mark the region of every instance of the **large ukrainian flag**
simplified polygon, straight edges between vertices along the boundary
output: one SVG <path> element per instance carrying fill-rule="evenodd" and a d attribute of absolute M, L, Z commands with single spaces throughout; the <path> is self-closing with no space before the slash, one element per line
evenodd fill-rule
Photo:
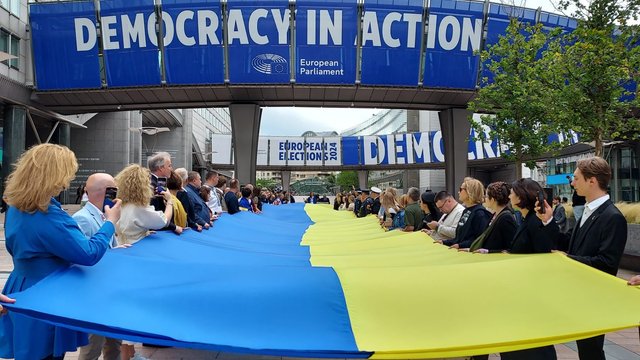
<path fill-rule="evenodd" d="M 10 309 L 63 326 L 122 339 L 184 347 L 288 356 L 358 358 L 426 358 L 484 354 L 554 344 L 640 325 L 640 289 L 629 287 L 623 281 L 557 254 L 519 255 L 460 253 L 435 244 L 423 233 L 383 232 L 374 217 L 357 219 L 349 212 L 337 212 L 323 205 L 296 205 L 267 207 L 261 216 L 245 212 L 220 218 L 210 231 L 189 231 L 180 236 L 162 232 L 150 236 L 129 249 L 113 249 L 94 267 L 75 266 L 54 274 L 22 293 L 14 294 L 17 301 Z"/>

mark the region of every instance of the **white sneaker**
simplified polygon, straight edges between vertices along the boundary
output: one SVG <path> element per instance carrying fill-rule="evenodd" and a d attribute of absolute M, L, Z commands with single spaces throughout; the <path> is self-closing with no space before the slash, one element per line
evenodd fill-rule
<path fill-rule="evenodd" d="M 136 352 L 132 358 L 130 359 L 133 360 L 149 360 L 148 358 L 144 357 L 143 356 Z"/>

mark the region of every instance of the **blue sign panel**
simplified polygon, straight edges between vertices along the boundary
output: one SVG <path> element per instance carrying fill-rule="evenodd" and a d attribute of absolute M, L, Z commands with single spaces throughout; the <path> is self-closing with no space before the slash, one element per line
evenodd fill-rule
<path fill-rule="evenodd" d="M 164 46 L 166 78 L 168 84 L 184 85 L 201 84 L 218 84 L 224 82 L 224 63 L 221 7 L 219 1 L 205 0 L 163 0 L 162 3 L 165 39 Z"/>
<path fill-rule="evenodd" d="M 432 0 L 429 11 L 429 25 L 426 46 L 426 56 L 423 83 L 425 87 L 442 88 L 475 89 L 478 71 L 479 59 L 473 52 L 480 49 L 483 30 L 483 4 L 479 2 L 444 0 Z"/>
<path fill-rule="evenodd" d="M 420 54 L 422 27 L 422 0 L 405 0 L 401 1 L 375 0 L 365 2 L 362 23 L 362 52 L 361 83 L 368 85 L 417 86 L 419 80 Z"/>
<path fill-rule="evenodd" d="M 30 4 L 30 24 L 32 35 L 33 55 L 37 87 L 41 90 L 52 90 L 82 88 L 97 88 L 101 86 L 97 39 L 95 8 L 93 1 L 87 2 L 78 2 L 47 4 Z"/>
<path fill-rule="evenodd" d="M 354 84 L 356 79 L 356 48 L 353 44 L 357 36 L 357 7 L 356 0 L 330 0 L 321 2 L 316 0 L 297 0 L 296 7 L 296 82 L 303 84 Z"/>
<path fill-rule="evenodd" d="M 229 0 L 228 5 L 228 15 L 227 32 L 229 59 L 229 79 L 231 83 L 290 83 L 290 56 L 289 52 L 290 36 L 290 12 L 287 0 L 268 0 L 257 2 L 253 0 Z"/>
<path fill-rule="evenodd" d="M 361 164 L 360 157 L 359 145 L 360 141 L 359 137 L 355 136 L 350 136 L 346 137 L 342 137 L 341 141 L 342 155 L 342 165 L 357 165 Z"/>
<path fill-rule="evenodd" d="M 109 86 L 120 87 L 154 85 L 160 85 L 160 59 L 158 47 L 158 38 L 156 34 L 156 19 L 153 0 L 113 0 L 101 2 L 101 12 L 102 36 L 107 82 Z M 169 28 L 170 19 L 163 19 L 165 31 Z M 165 42 L 168 42 L 168 36 L 165 35 Z"/>

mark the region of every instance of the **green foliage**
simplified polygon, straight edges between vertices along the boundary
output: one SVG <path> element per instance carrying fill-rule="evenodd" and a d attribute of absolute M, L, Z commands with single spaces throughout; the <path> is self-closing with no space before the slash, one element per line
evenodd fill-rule
<path fill-rule="evenodd" d="M 267 188 L 271 190 L 272 190 L 279 184 L 276 180 L 270 179 L 257 179 L 256 182 L 256 187 L 261 188 Z"/>
<path fill-rule="evenodd" d="M 618 139 L 637 139 L 640 128 L 638 121 L 633 116 L 633 112 L 639 105 L 637 95 L 630 91 L 632 81 L 639 81 L 638 72 L 640 62 L 639 49 L 628 44 L 638 44 L 637 27 L 628 25 L 629 20 L 638 18 L 638 0 L 627 1 L 595 0 L 586 5 L 574 0 L 565 0 L 560 3 L 566 9 L 570 4 L 577 8 L 574 14 L 579 20 L 577 29 L 550 43 L 543 61 L 548 70 L 548 87 L 556 89 L 557 95 L 552 101 L 552 106 L 557 113 L 556 121 L 564 126 L 569 126 L 581 134 L 582 141 L 595 143 L 596 155 L 603 156 L 603 141 Z"/>
<path fill-rule="evenodd" d="M 335 179 L 335 184 L 339 186 L 341 190 L 349 190 L 353 187 L 358 187 L 358 182 L 359 184 L 357 173 L 354 171 L 343 171 L 338 173 Z"/>
<path fill-rule="evenodd" d="M 562 144 L 547 142 L 549 135 L 560 130 L 551 120 L 553 114 L 549 105 L 549 98 L 554 96 L 554 91 L 546 86 L 545 71 L 539 57 L 551 37 L 558 36 L 557 32 L 545 33 L 540 25 L 526 26 L 513 18 L 504 36 L 496 43 L 480 54 L 481 60 L 493 77 L 492 81 L 487 78 L 482 78 L 482 86 L 474 100 L 468 106 L 474 112 L 486 112 L 492 115 L 481 115 L 480 120 L 470 119 L 472 126 L 475 130 L 478 138 L 484 140 L 488 137 L 500 139 L 501 147 L 510 149 L 510 153 L 502 152 L 500 156 L 516 162 L 516 178 L 521 177 L 521 164 L 524 163 L 531 168 L 535 167 L 534 159 L 557 148 Z"/>

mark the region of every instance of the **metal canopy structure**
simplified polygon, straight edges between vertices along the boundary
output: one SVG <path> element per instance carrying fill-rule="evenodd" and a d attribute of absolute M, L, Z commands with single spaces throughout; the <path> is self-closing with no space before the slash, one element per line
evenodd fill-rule
<path fill-rule="evenodd" d="M 466 90 L 411 88 L 395 88 L 352 86 L 347 87 L 329 86 L 279 85 L 266 86 L 262 85 L 223 85 L 221 86 L 195 87 L 160 87 L 92 90 L 74 90 L 39 92 L 33 92 L 32 100 L 41 104 L 53 111 L 63 114 L 93 112 L 182 108 L 226 107 L 233 103 L 251 103 L 262 106 L 348 107 L 367 108 L 391 108 L 425 110 L 439 110 L 455 107 L 464 108 L 474 95 L 476 91 Z"/>

